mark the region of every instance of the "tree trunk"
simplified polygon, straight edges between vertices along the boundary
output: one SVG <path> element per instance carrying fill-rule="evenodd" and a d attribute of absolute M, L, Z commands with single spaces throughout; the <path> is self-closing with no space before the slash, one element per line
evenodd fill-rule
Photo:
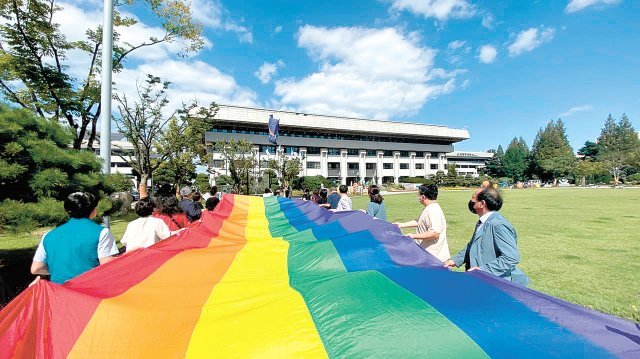
<path fill-rule="evenodd" d="M 584 187 L 586 186 L 586 176 L 582 176 L 581 183 L 582 183 L 581 186 Z"/>
<path fill-rule="evenodd" d="M 141 174 L 140 176 L 139 191 L 140 199 L 148 197 L 148 191 L 147 184 L 148 174 Z"/>

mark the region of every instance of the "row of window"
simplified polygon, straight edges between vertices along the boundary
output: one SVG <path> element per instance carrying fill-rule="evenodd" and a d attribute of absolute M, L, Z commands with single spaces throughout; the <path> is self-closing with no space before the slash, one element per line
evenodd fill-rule
<path fill-rule="evenodd" d="M 366 151 L 366 155 L 369 157 L 373 157 L 377 156 L 377 150 L 369 150 L 347 149 L 347 156 L 359 156 L 360 151 Z M 300 154 L 300 147 L 294 146 L 284 146 L 280 149 L 286 154 L 294 154 L 292 153 Z M 260 145 L 259 149 L 261 153 L 265 153 L 276 154 L 276 146 L 264 145 Z M 306 155 L 319 155 L 321 152 L 321 147 L 306 147 Z M 439 153 L 435 152 L 428 152 L 418 151 L 416 154 L 416 158 L 424 158 L 425 154 L 429 155 L 433 158 L 438 158 Z M 328 155 L 341 155 L 341 149 L 337 148 L 327 148 Z M 410 158 L 410 152 L 408 151 L 399 151 L 399 158 Z M 389 150 L 385 150 L 382 155 L 385 157 L 393 157 L 393 151 Z"/>
<path fill-rule="evenodd" d="M 320 162 L 314 161 L 307 161 L 306 169 L 320 169 Z M 340 170 L 340 162 L 328 162 L 328 170 Z M 347 163 L 347 168 L 350 170 L 359 170 L 359 163 Z M 366 170 L 372 170 L 376 168 L 376 163 L 366 163 Z M 383 169 L 394 169 L 394 164 L 392 163 L 383 163 Z M 409 169 L 409 163 L 400 163 L 400 169 Z M 424 164 L 418 163 L 415 165 L 415 169 L 421 170 L 424 169 Z M 433 170 L 437 170 L 439 165 L 435 164 L 431 164 L 430 167 Z"/>
<path fill-rule="evenodd" d="M 373 136 L 357 134 L 339 133 L 327 133 L 329 132 L 319 133 L 313 129 L 288 129 L 280 128 L 279 136 L 292 137 L 313 138 L 335 140 L 350 140 L 357 141 L 380 142 L 414 143 L 427 144 L 450 144 L 451 141 L 420 137 L 418 138 L 410 138 L 406 136 L 399 137 L 385 136 Z M 218 123 L 215 128 L 210 132 L 240 134 L 261 135 L 268 136 L 268 128 L 260 129 L 249 126 L 241 126 L 236 124 Z"/>

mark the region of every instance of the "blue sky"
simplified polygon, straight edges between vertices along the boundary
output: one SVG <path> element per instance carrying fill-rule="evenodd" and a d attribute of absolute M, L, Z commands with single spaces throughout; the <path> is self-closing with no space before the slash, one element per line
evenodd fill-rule
<path fill-rule="evenodd" d="M 317 113 L 437 124 L 469 129 L 471 139 L 457 144 L 455 149 L 478 151 L 507 145 L 514 136 L 523 137 L 530 147 L 539 128 L 552 119 L 563 118 L 574 150 L 597 137 L 608 113 L 618 117 L 625 111 L 638 131 L 640 123 L 640 2 L 628 0 L 484 1 L 468 0 L 305 1 L 222 1 L 192 0 L 192 11 L 204 25 L 207 47 L 187 58 L 176 57 L 177 45 L 167 45 L 131 58 L 124 72 L 115 77 L 118 91 L 129 92 L 146 72 L 154 73 L 174 83 L 173 100 L 197 98 L 201 103 L 214 100 L 220 103 L 303 111 Z M 155 31 L 158 24 L 142 6 L 124 9 L 140 19 L 139 30 L 125 35 L 134 38 Z M 99 19 L 101 0 L 79 1 L 68 3 L 66 11 L 75 6 L 90 19 Z M 74 21 L 72 31 L 82 27 Z"/>

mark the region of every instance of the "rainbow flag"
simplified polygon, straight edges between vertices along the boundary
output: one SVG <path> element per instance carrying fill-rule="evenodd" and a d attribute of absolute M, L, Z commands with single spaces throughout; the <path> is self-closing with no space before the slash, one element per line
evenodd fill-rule
<path fill-rule="evenodd" d="M 41 358 L 167 358 L 186 357 L 229 358 L 283 357 L 388 358 L 431 357 L 441 358 L 577 358 L 640 357 L 640 331 L 637 324 L 571 304 L 478 271 L 470 273 L 450 272 L 389 223 L 372 219 L 360 211 L 331 213 L 312 203 L 273 197 L 267 198 L 225 195 L 218 208 L 180 235 L 133 252 L 58 286 L 44 280 L 26 290 L 0 312 L 0 357 Z"/>

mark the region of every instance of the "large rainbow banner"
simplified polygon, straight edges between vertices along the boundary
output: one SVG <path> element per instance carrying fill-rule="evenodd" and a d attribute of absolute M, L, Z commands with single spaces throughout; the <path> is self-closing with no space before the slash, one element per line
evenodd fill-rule
<path fill-rule="evenodd" d="M 640 328 L 634 323 L 577 306 L 478 271 L 467 273 L 449 271 L 389 223 L 372 219 L 360 211 L 331 213 L 311 203 L 294 200 L 225 195 L 218 208 L 183 233 L 145 249 L 136 250 L 59 286 L 44 280 L 26 290 L 0 312 L 0 357 L 39 358 L 196 358 L 285 358 L 398 358 L 421 357 L 450 358 L 579 358 L 640 357 Z"/>

